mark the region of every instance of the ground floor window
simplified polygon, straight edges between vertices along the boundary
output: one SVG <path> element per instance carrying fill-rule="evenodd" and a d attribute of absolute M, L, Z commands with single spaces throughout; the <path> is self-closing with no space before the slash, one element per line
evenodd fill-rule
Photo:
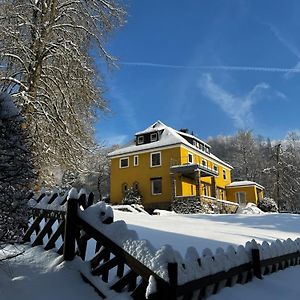
<path fill-rule="evenodd" d="M 246 193 L 244 192 L 237 192 L 235 193 L 236 197 L 236 200 L 239 205 L 246 205 Z"/>
<path fill-rule="evenodd" d="M 162 178 L 152 178 L 151 181 L 151 189 L 152 195 L 158 195 L 162 194 Z"/>
<path fill-rule="evenodd" d="M 125 194 L 127 192 L 128 188 L 128 184 L 127 183 L 123 183 L 122 186 L 122 193 Z"/>

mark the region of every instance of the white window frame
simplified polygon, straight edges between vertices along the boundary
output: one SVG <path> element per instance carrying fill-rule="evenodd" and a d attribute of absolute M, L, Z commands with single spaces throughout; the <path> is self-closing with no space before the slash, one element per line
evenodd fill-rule
<path fill-rule="evenodd" d="M 133 164 L 134 166 L 138 166 L 139 164 L 139 156 L 138 155 L 134 155 L 133 158 Z"/>
<path fill-rule="evenodd" d="M 128 168 L 129 166 L 129 157 L 123 157 L 119 159 L 119 168 Z M 127 160 L 127 166 L 122 166 L 121 163 L 122 160 Z"/>
<path fill-rule="evenodd" d="M 218 172 L 218 165 L 214 165 L 213 167 L 214 171 Z"/>
<path fill-rule="evenodd" d="M 137 144 L 139 145 L 144 143 L 144 137 L 145 136 L 141 135 L 137 137 Z"/>
<path fill-rule="evenodd" d="M 207 160 L 203 159 L 202 160 L 202 167 L 203 165 L 206 169 L 208 167 L 207 162 Z"/>
<path fill-rule="evenodd" d="M 192 153 L 188 153 L 188 162 L 189 164 L 193 164 L 194 161 L 194 157 Z M 191 156 L 191 160 L 190 162 L 190 158 Z"/>
<path fill-rule="evenodd" d="M 151 194 L 155 196 L 156 195 L 161 195 L 162 193 L 162 178 L 155 178 L 151 179 Z M 161 183 L 161 191 L 158 193 L 154 193 L 154 182 L 157 181 L 158 179 Z"/>
<path fill-rule="evenodd" d="M 162 158 L 161 151 L 157 151 L 159 152 L 154 152 L 150 153 L 150 167 L 160 167 L 162 164 Z M 152 156 L 156 154 L 159 154 L 160 158 L 160 164 L 158 165 L 153 165 L 152 162 Z"/>
<path fill-rule="evenodd" d="M 227 178 L 226 170 L 224 168 L 222 172 L 223 174 L 223 179 L 226 180 Z"/>
<path fill-rule="evenodd" d="M 157 132 L 153 132 L 155 133 L 151 133 L 150 136 L 150 141 L 153 142 L 157 141 L 158 139 L 158 137 Z"/>

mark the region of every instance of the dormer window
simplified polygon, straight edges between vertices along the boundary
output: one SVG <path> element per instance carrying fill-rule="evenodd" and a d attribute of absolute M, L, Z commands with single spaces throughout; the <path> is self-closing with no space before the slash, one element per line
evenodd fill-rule
<path fill-rule="evenodd" d="M 150 141 L 153 142 L 157 141 L 157 136 L 158 138 L 156 131 L 155 133 L 151 133 L 150 137 Z"/>
<path fill-rule="evenodd" d="M 142 135 L 140 136 L 138 136 L 137 139 L 137 144 L 139 145 L 144 143 L 144 136 Z"/>

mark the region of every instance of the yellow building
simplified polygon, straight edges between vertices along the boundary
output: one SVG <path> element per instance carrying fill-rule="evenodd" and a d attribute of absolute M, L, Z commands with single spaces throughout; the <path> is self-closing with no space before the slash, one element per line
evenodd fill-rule
<path fill-rule="evenodd" d="M 189 198 L 208 199 L 214 201 L 229 201 L 243 204 L 247 202 L 257 203 L 262 194 L 263 187 L 256 184 L 240 185 L 231 182 L 231 174 L 232 166 L 213 155 L 208 144 L 183 129 L 179 131 L 165 125 L 160 120 L 144 130 L 136 133 L 134 142 L 130 145 L 116 150 L 108 154 L 111 160 L 110 197 L 112 204 L 120 204 L 127 190 L 131 187 L 138 190 L 142 196 L 143 205 L 147 208 L 169 208 L 172 200 Z"/>

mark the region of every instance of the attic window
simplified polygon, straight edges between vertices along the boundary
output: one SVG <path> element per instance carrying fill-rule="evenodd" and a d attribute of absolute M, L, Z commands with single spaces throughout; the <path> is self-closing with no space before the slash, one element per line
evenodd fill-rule
<path fill-rule="evenodd" d="M 150 141 L 153 142 L 157 141 L 157 133 L 155 132 L 156 133 L 151 133 L 150 137 Z"/>
<path fill-rule="evenodd" d="M 137 139 L 137 144 L 143 144 L 144 142 L 144 136 L 142 135 L 140 136 L 138 136 Z"/>
<path fill-rule="evenodd" d="M 209 147 L 205 146 L 205 151 L 206 153 L 210 153 Z"/>

